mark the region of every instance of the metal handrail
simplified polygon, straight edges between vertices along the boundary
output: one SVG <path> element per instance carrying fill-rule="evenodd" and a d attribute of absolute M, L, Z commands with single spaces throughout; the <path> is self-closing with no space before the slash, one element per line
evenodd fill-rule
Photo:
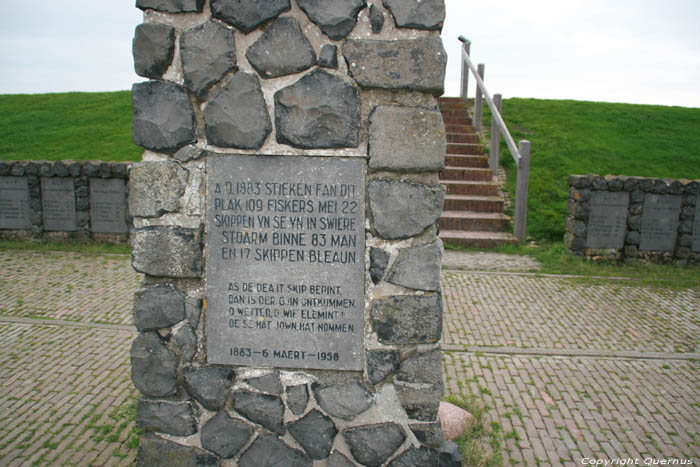
<path fill-rule="evenodd" d="M 469 54 L 471 42 L 463 36 L 459 36 L 459 40 L 463 43 L 462 52 L 462 96 L 466 101 L 467 93 L 468 73 L 465 73 L 464 63 L 475 77 L 476 83 L 475 116 L 477 114 L 476 106 L 481 106 L 480 98 L 482 93 L 492 112 L 492 126 L 491 155 L 489 163 L 493 176 L 498 176 L 498 147 L 500 135 L 493 135 L 494 130 L 498 133 L 502 134 L 513 157 L 517 168 L 517 178 L 514 223 L 514 233 L 519 242 L 524 242 L 526 233 L 528 184 L 530 160 L 530 141 L 522 140 L 516 145 L 500 113 L 500 95 L 496 94 L 497 102 L 496 104 L 486 88 L 483 80 L 484 66 L 480 64 L 478 70 L 471 61 Z M 480 126 L 480 108 L 477 122 L 475 122 L 475 126 Z"/>

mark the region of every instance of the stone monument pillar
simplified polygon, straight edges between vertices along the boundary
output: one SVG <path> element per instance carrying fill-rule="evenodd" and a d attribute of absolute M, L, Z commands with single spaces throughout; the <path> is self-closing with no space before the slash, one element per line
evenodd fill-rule
<path fill-rule="evenodd" d="M 436 96 L 442 95 L 446 57 L 439 34 L 445 14 L 443 0 L 386 0 L 369 5 L 363 0 L 136 0 L 145 22 L 137 27 L 133 45 L 136 72 L 150 81 L 133 85 L 133 140 L 145 148 L 143 161 L 130 169 L 129 210 L 134 219 L 132 267 L 146 276 L 136 295 L 133 316 L 139 334 L 131 347 L 132 381 L 141 394 L 136 422 L 144 429 L 138 459 L 140 465 L 436 466 L 442 438 L 437 412 L 442 390 L 440 338 L 442 323 L 440 268 L 442 246 L 436 232 L 445 194 L 437 175 L 443 169 L 446 141 Z"/>

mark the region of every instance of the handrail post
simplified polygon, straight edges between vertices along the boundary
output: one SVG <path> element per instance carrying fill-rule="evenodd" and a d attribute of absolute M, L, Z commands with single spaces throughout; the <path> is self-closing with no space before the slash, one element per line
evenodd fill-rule
<path fill-rule="evenodd" d="M 460 95 L 461 99 L 466 101 L 468 97 L 468 87 L 469 75 L 470 71 L 468 66 L 462 58 L 461 63 L 461 86 Z M 460 35 L 459 39 L 463 44 L 462 46 L 464 51 L 469 55 L 470 51 L 471 42 L 467 39 Z"/>
<path fill-rule="evenodd" d="M 476 89 L 476 93 L 474 107 L 473 125 L 478 133 L 481 129 L 481 125 L 483 108 L 483 96 L 482 91 L 477 83 Z M 483 82 L 484 77 L 485 67 L 484 64 L 478 64 L 478 73 Z"/>
<path fill-rule="evenodd" d="M 500 144 L 500 132 L 495 115 L 492 115 L 490 144 L 489 157 L 489 167 L 491 170 L 494 177 L 498 177 Z M 502 102 L 502 98 L 501 94 L 494 94 L 493 99 L 494 104 L 499 113 L 501 113 Z"/>
<path fill-rule="evenodd" d="M 528 190 L 530 163 L 530 142 L 526 140 L 519 141 L 518 149 L 522 158 L 518 161 L 515 201 L 515 220 L 514 233 L 519 242 L 522 243 L 526 240 L 527 210 Z"/>

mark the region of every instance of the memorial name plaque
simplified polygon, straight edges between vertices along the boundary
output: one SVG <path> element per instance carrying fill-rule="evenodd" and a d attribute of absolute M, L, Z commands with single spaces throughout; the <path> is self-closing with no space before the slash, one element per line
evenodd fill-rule
<path fill-rule="evenodd" d="M 112 233 L 116 234 L 128 232 L 128 228 L 125 218 L 125 184 L 123 179 L 112 179 L 90 178 L 90 206 L 91 228 L 92 232 L 99 233 Z"/>
<path fill-rule="evenodd" d="M 586 247 L 594 249 L 618 249 L 623 247 L 626 231 L 628 207 L 629 205 L 629 193 L 625 192 L 594 192 L 591 197 L 590 212 L 587 227 L 587 232 Z"/>
<path fill-rule="evenodd" d="M 646 194 L 644 202 L 642 218 L 640 246 L 638 249 L 648 251 L 673 251 L 675 246 L 682 200 L 680 195 L 666 195 Z"/>
<path fill-rule="evenodd" d="M 206 209 L 207 250 L 206 255 L 207 344 L 208 363 L 271 367 L 361 370 L 363 366 L 365 255 L 365 161 L 360 159 L 282 156 L 210 156 L 207 164 Z"/>
<path fill-rule="evenodd" d="M 77 230 L 74 182 L 73 178 L 54 178 L 42 177 L 41 182 L 42 206 L 44 230 L 51 231 L 73 231 Z"/>
<path fill-rule="evenodd" d="M 16 177 L 0 176 L 0 229 L 31 229 L 31 223 L 29 209 L 29 197 L 28 180 L 24 177 Z"/>
<path fill-rule="evenodd" d="M 700 193 L 696 199 L 693 228 L 692 239 L 692 248 L 691 248 L 693 252 L 700 252 Z"/>

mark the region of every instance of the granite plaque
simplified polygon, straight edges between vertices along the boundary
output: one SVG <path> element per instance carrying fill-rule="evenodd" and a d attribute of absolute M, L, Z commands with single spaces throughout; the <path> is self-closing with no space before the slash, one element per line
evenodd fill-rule
<path fill-rule="evenodd" d="M 207 233 L 206 262 L 207 351 L 209 363 L 271 367 L 361 370 L 363 366 L 365 255 L 365 161 L 361 159 L 283 156 L 210 156 L 207 167 L 206 229 Z"/>
<path fill-rule="evenodd" d="M 76 208 L 74 184 L 74 180 L 70 178 L 57 177 L 57 178 L 42 177 L 41 184 L 42 205 L 44 230 L 49 231 L 77 231 L 76 214 Z"/>
<path fill-rule="evenodd" d="M 31 229 L 28 181 L 26 177 L 20 177 L 0 176 L 0 229 Z"/>
<path fill-rule="evenodd" d="M 593 249 L 618 249 L 623 248 L 625 239 L 629 201 L 629 193 L 625 192 L 594 192 L 591 197 L 590 211 L 587 229 L 586 247 Z"/>
<path fill-rule="evenodd" d="M 700 252 L 700 193 L 696 199 L 693 228 L 692 235 L 692 246 L 691 248 L 693 252 Z"/>
<path fill-rule="evenodd" d="M 682 198 L 678 195 L 666 195 L 646 194 L 644 201 L 641 230 L 640 250 L 665 251 L 673 251 L 676 241 Z"/>
<path fill-rule="evenodd" d="M 125 184 L 123 179 L 112 179 L 90 178 L 90 208 L 91 228 L 92 232 L 99 233 L 110 233 L 119 234 L 128 232 L 128 227 L 125 218 L 126 209 L 125 196 Z"/>

